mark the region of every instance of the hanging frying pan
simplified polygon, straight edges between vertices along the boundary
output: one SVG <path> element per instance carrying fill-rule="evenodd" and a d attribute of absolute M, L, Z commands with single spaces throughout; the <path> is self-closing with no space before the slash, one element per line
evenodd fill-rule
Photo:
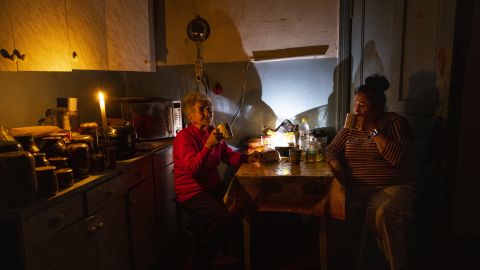
<path fill-rule="evenodd" d="M 189 22 L 189 23 L 187 27 L 187 34 L 190 39 L 195 42 L 201 42 L 205 40 L 209 37 L 210 31 L 210 27 L 207 21 L 200 17 L 198 17 Z"/>

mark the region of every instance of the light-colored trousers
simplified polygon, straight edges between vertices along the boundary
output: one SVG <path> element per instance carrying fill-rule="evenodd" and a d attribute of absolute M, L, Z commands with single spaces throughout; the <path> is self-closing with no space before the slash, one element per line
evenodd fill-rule
<path fill-rule="evenodd" d="M 373 193 L 369 200 L 366 201 L 365 216 L 365 223 L 363 231 L 363 236 L 361 242 L 364 243 L 366 233 L 371 233 L 375 237 L 380 248 L 383 252 L 390 266 L 390 270 L 400 270 L 407 269 L 407 261 L 408 259 L 407 248 L 409 236 L 408 230 L 412 215 L 412 207 L 414 199 L 415 191 L 413 183 L 405 184 L 387 187 Z M 362 244 L 363 248 L 366 245 Z"/>

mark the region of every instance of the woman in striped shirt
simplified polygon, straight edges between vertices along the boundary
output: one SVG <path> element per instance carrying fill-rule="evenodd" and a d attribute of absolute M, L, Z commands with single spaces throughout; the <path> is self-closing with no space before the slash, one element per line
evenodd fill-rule
<path fill-rule="evenodd" d="M 345 183 L 347 193 L 346 206 L 347 223 L 350 229 L 353 245 L 360 243 L 360 249 L 355 251 L 355 258 L 361 261 L 366 243 L 366 236 L 374 235 L 391 268 L 395 270 L 407 268 L 407 243 L 406 238 L 408 222 L 410 216 L 414 192 L 413 183 L 415 179 L 415 167 L 412 149 L 414 138 L 413 133 L 405 118 L 397 114 L 385 111 L 386 98 L 384 93 L 389 87 L 389 81 L 383 76 L 374 75 L 367 78 L 364 84 L 357 89 L 354 101 L 354 120 L 351 126 L 342 128 L 326 149 L 325 158 L 332 168 L 337 178 Z"/>

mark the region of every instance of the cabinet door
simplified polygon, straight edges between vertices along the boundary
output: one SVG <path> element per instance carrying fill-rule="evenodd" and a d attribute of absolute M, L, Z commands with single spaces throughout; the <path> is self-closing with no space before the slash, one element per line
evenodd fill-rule
<path fill-rule="evenodd" d="M 104 0 L 66 0 L 67 15 L 70 50 L 72 69 L 104 70 L 108 70 L 108 64 L 105 17 L 105 4 Z"/>
<path fill-rule="evenodd" d="M 174 199 L 175 198 L 173 172 L 173 163 L 155 171 L 155 190 L 157 214 L 159 249 L 162 253 L 174 240 L 176 231 L 176 211 Z"/>
<path fill-rule="evenodd" d="M 0 4 L 2 8 L 0 8 L 0 48 L 1 52 L 0 57 L 0 71 L 16 71 L 17 69 L 16 63 L 7 57 L 12 54 L 14 48 L 13 29 L 13 25 L 9 15 L 7 11 L 4 7 L 5 7 L 5 0 L 0 0 Z"/>
<path fill-rule="evenodd" d="M 126 270 L 130 269 L 130 263 L 128 241 L 127 219 L 126 216 L 125 201 L 123 197 L 116 200 L 95 214 L 98 229 L 97 238 L 98 244 L 99 270 L 108 270 L 112 269 L 119 270 Z"/>
<path fill-rule="evenodd" d="M 71 70 L 66 17 L 65 6 L 65 0 L 16 0 L 14 1 L 6 1 L 8 7 L 8 11 L 13 20 L 15 46 L 20 53 L 25 55 L 25 60 L 20 60 L 17 62 L 19 71 L 69 71 Z"/>
<path fill-rule="evenodd" d="M 89 217 L 74 224 L 31 247 L 26 247 L 26 259 L 27 269 L 38 270 L 91 270 L 98 269 L 98 261 L 96 245 L 96 238 L 95 221 L 93 217 Z"/>
<path fill-rule="evenodd" d="M 152 0 L 125 0 L 121 1 L 115 0 L 105 0 L 105 7 L 107 34 L 108 60 L 110 70 L 143 71 L 155 71 L 156 64 L 155 59 L 154 37 L 153 30 L 153 4 Z"/>
<path fill-rule="evenodd" d="M 155 217 L 155 209 L 154 190 L 153 177 L 149 177 L 148 179 L 131 189 L 127 194 L 128 222 L 130 233 L 130 239 L 132 255 L 133 269 L 136 270 L 143 270 L 150 269 L 154 263 L 158 253 L 156 238 L 155 236 L 157 229 Z"/>

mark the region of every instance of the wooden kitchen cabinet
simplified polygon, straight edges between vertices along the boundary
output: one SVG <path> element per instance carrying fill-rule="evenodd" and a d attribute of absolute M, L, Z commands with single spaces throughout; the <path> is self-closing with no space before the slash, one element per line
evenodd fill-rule
<path fill-rule="evenodd" d="M 31 247 L 26 247 L 26 269 L 45 270 L 62 270 L 66 269 L 73 270 L 77 270 L 98 269 L 98 255 L 96 249 L 96 238 L 94 230 L 95 226 L 95 220 L 93 216 L 75 223 L 54 235 L 53 235 Z"/>
<path fill-rule="evenodd" d="M 149 176 L 148 178 L 127 192 L 128 223 L 130 234 L 130 240 L 133 270 L 144 270 L 151 269 L 155 262 L 158 256 L 158 247 L 155 235 L 157 231 L 155 209 L 154 188 L 153 177 Z"/>
<path fill-rule="evenodd" d="M 125 270 L 130 269 L 130 256 L 125 202 L 126 182 L 123 174 L 119 171 L 113 171 L 103 175 L 90 177 L 61 192 L 48 200 L 40 199 L 25 207 L 16 209 L 0 208 L 0 268 L 4 269 L 41 270 L 65 270 L 105 270 L 116 269 Z"/>
<path fill-rule="evenodd" d="M 154 153 L 154 169 L 155 191 L 155 199 L 158 227 L 157 234 L 160 252 L 165 251 L 168 246 L 173 243 L 176 233 L 176 214 L 174 185 L 173 170 L 173 164 L 172 145 Z"/>
<path fill-rule="evenodd" d="M 5 8 L 13 26 L 13 39 L 15 44 L 15 48 L 18 52 L 17 56 L 18 60 L 17 63 L 18 71 L 71 71 L 67 24 L 65 8 L 65 0 L 16 0 L 14 1 L 2 0 L 2 8 Z"/>
<path fill-rule="evenodd" d="M 10 17 L 8 13 L 5 8 L 0 8 L 0 71 L 17 71 L 17 65 L 10 57 L 14 49 L 13 29 L 13 25 Z M 3 0 L 0 0 L 0 4 L 4 5 Z"/>
<path fill-rule="evenodd" d="M 14 1 L 0 0 L 0 49 L 3 53 L 0 57 L 0 71 L 69 71 L 73 69 L 90 70 L 155 71 L 156 64 L 155 57 L 153 22 L 153 0 L 18 0 Z M 17 51 L 15 62 L 11 56 L 15 48 Z"/>
<path fill-rule="evenodd" d="M 111 203 L 111 204 L 94 214 L 96 222 L 97 250 L 99 265 L 99 270 L 108 270 L 112 269 L 119 270 L 126 270 L 130 269 L 130 256 L 127 224 L 127 220 L 124 197 L 122 196 Z"/>
<path fill-rule="evenodd" d="M 108 58 L 106 32 L 105 9 L 105 4 L 104 0 L 66 0 L 67 19 L 68 23 L 69 45 L 69 50 L 72 69 L 85 70 L 108 70 Z"/>
<path fill-rule="evenodd" d="M 108 58 L 109 70 L 148 71 L 155 71 L 156 69 L 153 23 L 153 0 L 125 0 L 121 1 L 115 0 L 105 0 L 105 9 L 107 36 Z"/>

